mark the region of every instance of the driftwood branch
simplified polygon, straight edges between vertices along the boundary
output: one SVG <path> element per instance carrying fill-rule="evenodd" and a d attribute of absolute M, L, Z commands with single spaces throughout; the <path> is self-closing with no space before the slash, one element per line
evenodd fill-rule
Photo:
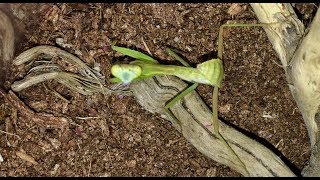
<path fill-rule="evenodd" d="M 290 88 L 293 95 L 297 103 L 302 115 L 307 128 L 310 140 L 311 146 L 311 156 L 309 161 L 309 165 L 304 168 L 303 173 L 304 176 L 320 176 L 320 135 L 319 131 L 320 123 L 319 109 L 320 101 L 320 33 L 320 10 L 318 10 L 308 33 L 297 50 L 292 59 L 290 68 L 288 72 L 288 76 L 291 77 L 291 81 L 292 85 Z"/>
<path fill-rule="evenodd" d="M 251 7 L 252 7 L 257 17 L 261 23 L 274 23 L 268 27 L 264 27 L 269 40 L 272 44 L 275 51 L 280 59 L 285 71 L 287 72 L 288 65 L 303 36 L 305 28 L 301 22 L 296 15 L 291 5 L 287 3 L 251 3 Z"/>
<path fill-rule="evenodd" d="M 0 12 L 0 41 L 1 39 L 0 46 L 0 87 L 3 87 L 4 85 L 5 80 L 7 80 L 7 75 L 10 74 L 10 68 L 9 68 L 11 65 L 14 52 L 14 32 L 12 24 L 9 18 L 1 11 Z"/>
<path fill-rule="evenodd" d="M 214 134 L 211 126 L 209 126 L 212 121 L 212 113 L 196 92 L 193 92 L 185 97 L 180 102 L 175 104 L 171 109 L 180 122 L 177 122 L 170 118 L 163 110 L 164 104 L 179 92 L 185 88 L 188 85 L 176 77 L 166 76 L 159 76 L 147 79 L 131 85 L 135 96 L 138 102 L 149 111 L 155 113 L 160 113 L 165 118 L 171 121 L 174 127 L 181 132 L 186 139 L 191 143 L 201 152 L 210 158 L 218 162 L 226 165 L 246 176 L 296 176 L 280 159 L 280 158 L 267 148 L 234 129 L 226 125 L 220 121 L 220 132 L 240 157 L 245 164 L 250 174 L 248 175 L 239 163 L 229 151 Z"/>
<path fill-rule="evenodd" d="M 164 104 L 188 85 L 177 78 L 168 76 L 159 76 L 136 83 L 131 87 L 138 102 L 148 110 L 154 113 L 159 113 L 165 118 L 171 121 L 174 127 L 182 133 L 185 138 L 189 141 L 201 152 L 210 158 L 218 162 L 226 165 L 246 176 L 296 176 L 277 155 L 267 148 L 259 143 L 220 121 L 220 132 L 246 165 L 249 175 L 234 157 L 214 134 L 211 125 L 212 114 L 210 109 L 204 103 L 196 92 L 190 94 L 174 105 L 171 109 L 179 121 L 177 122 L 170 118 L 163 110 Z M 304 32 L 304 28 L 302 24 L 296 16 L 290 4 L 279 4 L 251 4 L 260 22 L 268 23 L 273 22 L 278 22 L 280 23 L 265 28 L 268 36 L 283 65 L 293 95 L 303 116 L 305 122 L 307 126 L 311 143 L 311 153 L 310 164 L 303 170 L 303 175 L 308 176 L 319 176 L 319 132 L 318 128 L 320 121 L 318 111 L 320 103 L 319 86 L 320 75 L 318 70 L 320 57 L 320 49 L 319 44 L 320 40 L 318 36 L 320 27 L 320 12 L 318 11 L 309 31 L 300 45 Z M 3 63 L 1 67 L 7 67 L 12 58 L 14 47 L 13 35 L 2 33 L 9 28 L 1 23 L 8 23 L 8 19 L 0 12 L 1 49 L 0 54 Z M 0 73 L 7 71 L 7 69 L 0 69 Z M 10 42 L 6 42 L 9 38 Z"/>
<path fill-rule="evenodd" d="M 206 128 L 212 117 L 211 112 L 195 92 L 187 96 L 180 102 L 175 105 L 172 110 L 175 115 L 179 120 L 179 122 L 175 122 L 162 110 L 165 103 L 180 91 L 185 88 L 186 84 L 176 78 L 164 76 L 150 79 L 133 84 L 132 88 L 138 102 L 149 111 L 160 113 L 174 125 L 183 135 L 191 143 L 202 153 L 216 161 L 226 165 L 246 176 L 296 176 L 272 151 L 241 133 L 220 121 L 221 132 L 231 146 L 240 157 L 245 164 L 250 174 L 247 174 L 229 152 L 213 134 L 211 128 Z M 279 22 L 271 26 L 265 28 L 269 38 L 273 45 L 275 50 L 280 58 L 285 70 L 288 75 L 290 61 L 300 42 L 304 32 L 304 27 L 295 14 L 290 4 L 282 4 L 251 4 L 254 10 L 261 22 L 268 23 Z"/>
<path fill-rule="evenodd" d="M 320 176 L 320 135 L 319 131 L 320 121 L 319 111 L 320 99 L 320 42 L 320 10 L 318 9 L 309 30 L 306 34 L 303 34 L 303 26 L 296 16 L 287 16 L 294 13 L 289 4 L 274 4 L 276 5 L 270 8 L 271 4 L 251 4 L 260 21 L 265 22 L 274 22 L 283 19 L 281 25 L 286 29 L 280 28 L 282 30 L 280 31 L 273 30 L 273 31 L 266 30 L 269 38 L 282 62 L 290 89 L 302 115 L 307 128 L 311 146 L 311 155 L 308 166 L 306 166 L 302 172 L 302 176 Z M 278 13 L 273 16 L 270 16 L 270 10 L 275 11 L 280 11 L 286 13 Z M 301 40 L 302 35 L 306 36 Z M 287 11 L 282 11 L 283 9 L 287 9 Z"/>
<path fill-rule="evenodd" d="M 5 101 L 11 106 L 18 110 L 18 111 L 21 115 L 21 116 L 30 121 L 34 122 L 38 125 L 45 128 L 57 128 L 64 129 L 68 127 L 69 127 L 69 122 L 72 120 L 65 117 L 57 117 L 52 114 L 47 113 L 35 112 L 28 107 L 25 103 L 21 101 L 17 95 L 12 91 L 11 90 L 7 93 L 0 89 L 0 96 L 4 97 Z"/>
<path fill-rule="evenodd" d="M 4 89 L 4 83 L 7 79 L 10 74 L 10 68 L 12 63 L 14 50 L 14 30 L 11 22 L 7 15 L 0 11 L 0 41 L 1 39 L 0 46 L 0 96 L 4 97 L 5 101 L 13 107 L 17 109 L 20 114 L 27 119 L 33 121 L 39 125 L 46 128 L 66 128 L 69 124 L 68 118 L 62 117 L 55 117 L 54 115 L 46 113 L 39 113 L 32 110 L 19 99 L 13 91 L 6 92 Z"/>

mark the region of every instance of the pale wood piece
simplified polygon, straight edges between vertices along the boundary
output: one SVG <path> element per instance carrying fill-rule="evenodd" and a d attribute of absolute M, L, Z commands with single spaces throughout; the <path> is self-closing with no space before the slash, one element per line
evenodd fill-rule
<path fill-rule="evenodd" d="M 259 20 L 267 23 L 281 21 L 279 24 L 279 28 L 271 31 L 266 29 L 269 39 L 280 58 L 285 71 L 289 87 L 302 115 L 307 128 L 311 146 L 311 154 L 309 164 L 303 169 L 302 174 L 304 176 L 320 176 L 320 135 L 319 131 L 320 121 L 319 111 L 320 99 L 320 31 L 320 10 L 318 9 L 316 14 L 308 31 L 304 35 L 304 28 L 301 22 L 298 20 L 289 4 L 284 4 L 278 3 L 271 7 L 271 4 L 251 4 Z M 275 15 L 270 15 L 269 11 L 280 11 Z"/>
<path fill-rule="evenodd" d="M 211 128 L 207 129 L 207 125 L 210 125 L 212 117 L 211 112 L 195 92 L 185 97 L 183 101 L 175 105 L 172 110 L 175 115 L 179 119 L 179 123 L 174 121 L 162 111 L 165 103 L 186 86 L 183 82 L 173 77 L 162 76 L 148 79 L 131 85 L 137 101 L 144 107 L 151 112 L 156 112 L 162 114 L 165 118 L 170 120 L 173 124 L 184 136 L 191 143 L 201 152 L 214 160 L 230 167 L 240 173 L 247 176 L 244 170 L 229 152 L 213 134 Z M 304 33 L 304 27 L 295 14 L 290 4 L 277 3 L 267 4 L 260 3 L 256 4 L 251 4 L 261 23 L 266 23 L 281 22 L 265 28 L 269 38 L 273 45 L 275 50 L 280 58 L 286 73 L 292 57 Z M 221 122 L 220 123 L 220 130 L 222 134 L 246 165 L 249 172 L 249 176 L 294 176 L 294 173 L 271 151 L 262 145 Z"/>
<path fill-rule="evenodd" d="M 179 120 L 179 122 L 174 121 L 171 117 L 167 115 L 163 109 L 166 102 L 187 86 L 188 85 L 176 77 L 168 76 L 156 76 L 158 77 L 151 78 L 132 84 L 131 87 L 136 99 L 144 108 L 153 113 L 160 113 L 163 118 L 170 120 L 175 128 L 182 133 L 187 140 L 202 153 L 208 157 L 218 162 L 226 165 L 238 172 L 246 176 L 295 176 L 295 174 L 283 163 L 281 159 L 270 150 L 264 146 L 225 124 L 220 121 L 219 123 L 221 133 L 226 140 L 239 156 L 245 164 L 250 174 L 248 175 L 234 156 L 218 138 L 214 135 L 212 126 L 210 126 L 212 122 L 212 113 L 196 92 L 189 94 L 171 108 L 172 111 Z"/>

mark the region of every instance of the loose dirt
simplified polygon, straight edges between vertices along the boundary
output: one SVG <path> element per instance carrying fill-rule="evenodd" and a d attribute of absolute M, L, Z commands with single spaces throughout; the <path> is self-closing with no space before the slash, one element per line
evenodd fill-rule
<path fill-rule="evenodd" d="M 47 87 L 54 89 L 66 98 L 68 102 L 61 99 L 41 84 L 33 86 L 18 93 L 20 99 L 36 112 L 60 113 L 71 117 L 75 123 L 65 130 L 43 128 L 31 121 L 20 116 L 19 109 L 13 109 L 0 98 L 0 129 L 17 135 L 22 139 L 15 136 L 0 133 L 0 152 L 4 160 L 0 164 L 0 176 L 241 176 L 227 167 L 207 158 L 199 152 L 171 126 L 170 122 L 146 111 L 135 101 L 134 97 L 113 95 L 105 97 L 101 94 L 86 96 L 78 94 L 55 82 L 46 82 Z M 217 50 L 217 38 L 220 25 L 227 23 L 258 23 L 249 4 L 135 4 L 58 4 L 1 4 L 0 9 L 11 15 L 17 36 L 16 47 L 16 56 L 25 50 L 38 45 L 56 45 L 56 38 L 62 38 L 65 44 L 70 44 L 65 49 L 72 53 L 81 52 L 80 58 L 93 68 L 95 62 L 101 64 L 101 72 L 106 78 L 106 83 L 111 76 L 110 66 L 117 61 L 117 54 L 110 49 L 110 43 L 114 41 L 123 46 L 146 51 L 145 42 L 153 56 L 165 64 L 179 64 L 165 53 L 164 48 L 168 46 L 179 50 L 182 56 L 193 66 L 216 56 Z M 309 140 L 305 126 L 287 85 L 284 72 L 262 28 L 227 28 L 224 33 L 224 50 L 223 59 L 225 71 L 224 83 L 219 96 L 219 116 L 226 121 L 251 133 L 250 136 L 260 137 L 259 141 L 277 150 L 278 154 L 298 173 L 306 164 L 309 157 Z M 316 8 L 309 4 L 298 4 L 296 8 L 306 24 L 309 22 Z M 201 85 L 196 89 L 210 107 L 211 101 L 212 87 Z M 11 77 L 17 79 L 19 72 L 14 72 Z M 98 117 L 96 118 L 76 118 L 78 117 Z"/>

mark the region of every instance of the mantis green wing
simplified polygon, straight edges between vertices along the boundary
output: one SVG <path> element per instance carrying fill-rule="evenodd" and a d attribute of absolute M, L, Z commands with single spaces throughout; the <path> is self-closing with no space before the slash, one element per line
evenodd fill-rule
<path fill-rule="evenodd" d="M 132 57 L 136 59 L 142 60 L 154 63 L 159 63 L 156 60 L 149 56 L 145 54 L 138 51 L 137 51 L 130 49 L 122 47 L 117 47 L 119 46 L 112 45 L 111 48 L 116 51 L 128 56 Z"/>

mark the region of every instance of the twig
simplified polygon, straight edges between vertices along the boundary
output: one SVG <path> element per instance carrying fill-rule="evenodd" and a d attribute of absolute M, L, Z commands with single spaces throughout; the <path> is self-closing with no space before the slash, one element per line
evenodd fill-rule
<path fill-rule="evenodd" d="M 9 104 L 18 110 L 18 111 L 23 117 L 36 123 L 41 126 L 43 126 L 47 128 L 61 128 L 61 129 L 65 128 L 69 126 L 69 122 L 67 118 L 63 117 L 55 117 L 54 115 L 46 113 L 37 113 L 33 111 L 18 98 L 14 92 L 10 90 L 9 93 L 5 93 L 1 88 L 0 90 L 0 94 L 4 97 L 8 104 Z"/>
<path fill-rule="evenodd" d="M 10 135 L 15 136 L 19 139 L 21 139 L 20 136 L 19 136 L 15 134 L 4 131 L 0 130 L 0 132 L 6 134 Z"/>
<path fill-rule="evenodd" d="M 152 56 L 152 54 L 144 40 L 142 36 L 141 39 L 141 40 L 144 45 L 144 46 L 149 54 Z"/>
<path fill-rule="evenodd" d="M 101 117 L 75 117 L 77 119 L 84 120 L 93 119 L 97 119 Z"/>

